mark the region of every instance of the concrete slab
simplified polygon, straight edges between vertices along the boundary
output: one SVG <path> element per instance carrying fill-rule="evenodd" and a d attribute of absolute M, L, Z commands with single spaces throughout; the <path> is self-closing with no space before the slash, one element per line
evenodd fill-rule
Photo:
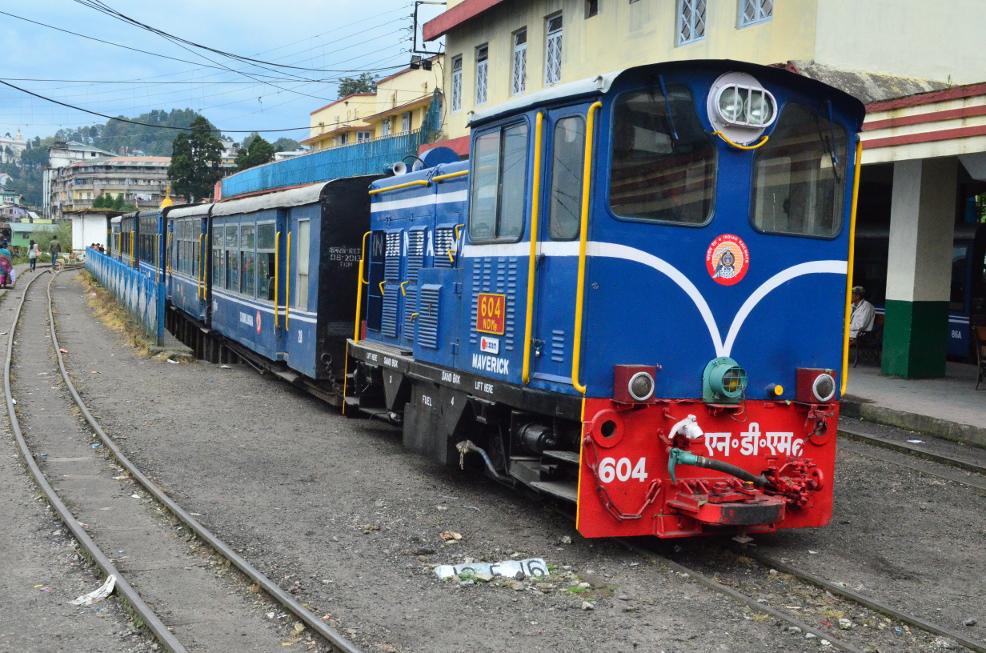
<path fill-rule="evenodd" d="M 907 379 L 883 376 L 877 367 L 859 367 L 851 369 L 846 396 L 842 403 L 844 415 L 925 433 L 955 441 L 986 447 L 986 386 L 976 392 L 976 370 L 974 366 L 948 362 L 946 377 L 937 379 Z"/>

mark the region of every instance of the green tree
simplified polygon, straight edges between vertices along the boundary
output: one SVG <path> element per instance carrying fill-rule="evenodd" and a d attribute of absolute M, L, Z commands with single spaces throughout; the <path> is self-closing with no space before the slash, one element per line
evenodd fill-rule
<path fill-rule="evenodd" d="M 105 202 L 104 195 L 100 193 L 94 200 L 92 207 L 95 208 L 105 208 Z"/>
<path fill-rule="evenodd" d="M 338 97 L 341 98 L 358 93 L 372 93 L 376 91 L 376 81 L 372 74 L 364 72 L 357 77 L 344 77 L 339 80 L 338 85 Z"/>
<path fill-rule="evenodd" d="M 121 210 L 125 207 L 124 198 L 123 193 L 119 193 L 111 202 L 111 207 L 107 207 L 116 210 Z"/>
<path fill-rule="evenodd" d="M 191 131 L 181 133 L 174 139 L 171 163 L 169 167 L 168 176 L 176 193 L 194 201 L 210 196 L 214 185 L 222 176 L 221 162 L 223 147 L 215 129 L 205 118 L 200 116 L 191 123 Z"/>
<path fill-rule="evenodd" d="M 296 140 L 285 137 L 281 137 L 272 143 L 275 152 L 294 151 L 300 148 L 300 143 Z"/>
<path fill-rule="evenodd" d="M 252 138 L 248 136 L 249 142 L 244 141 L 244 145 L 240 150 L 235 161 L 238 171 L 273 161 L 275 148 L 267 141 L 257 134 L 251 134 Z"/>

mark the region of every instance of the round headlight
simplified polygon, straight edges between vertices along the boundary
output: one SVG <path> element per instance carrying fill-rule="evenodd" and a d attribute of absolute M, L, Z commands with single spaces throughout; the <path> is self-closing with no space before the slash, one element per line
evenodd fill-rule
<path fill-rule="evenodd" d="M 834 398 L 836 386 L 834 378 L 830 374 L 824 373 L 816 377 L 812 384 L 812 392 L 816 400 L 820 402 L 827 402 Z"/>
<path fill-rule="evenodd" d="M 653 377 L 647 372 L 641 371 L 634 374 L 630 379 L 628 383 L 628 394 L 636 401 L 642 402 L 649 400 L 652 396 L 655 389 L 655 383 Z"/>
<path fill-rule="evenodd" d="M 744 101 L 738 88 L 734 86 L 730 86 L 723 90 L 719 98 L 718 105 L 719 112 L 726 121 L 733 123 L 741 121 L 744 111 Z"/>
<path fill-rule="evenodd" d="M 748 101 L 747 114 L 747 118 L 750 123 L 756 125 L 765 125 L 770 123 L 773 113 L 773 109 L 771 101 L 763 92 L 752 94 Z"/>

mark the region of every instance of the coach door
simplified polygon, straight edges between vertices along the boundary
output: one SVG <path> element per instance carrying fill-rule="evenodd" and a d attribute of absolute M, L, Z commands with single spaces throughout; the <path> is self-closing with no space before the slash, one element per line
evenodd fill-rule
<path fill-rule="evenodd" d="M 542 126 L 541 145 L 541 184 L 535 289 L 530 366 L 532 380 L 569 385 L 571 381 L 573 309 L 577 278 L 580 214 L 585 136 L 585 107 L 567 107 L 549 113 Z"/>

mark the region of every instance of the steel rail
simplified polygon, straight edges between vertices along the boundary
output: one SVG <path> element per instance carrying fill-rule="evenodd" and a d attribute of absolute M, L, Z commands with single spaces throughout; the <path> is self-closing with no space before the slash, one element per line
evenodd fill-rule
<path fill-rule="evenodd" d="M 864 433 L 839 426 L 838 433 L 850 439 L 913 456 L 925 459 L 945 465 L 959 468 L 986 476 L 986 467 L 972 462 L 944 454 L 936 453 L 905 443 L 895 441 L 891 439 Z"/>
<path fill-rule="evenodd" d="M 36 484 L 59 517 L 96 565 L 106 573 L 116 578 L 115 590 L 119 592 L 148 629 L 165 649 L 174 653 L 186 653 L 187 650 L 123 576 L 110 559 L 91 538 L 55 491 L 38 465 L 24 437 L 16 412 L 10 377 L 13 346 L 22 309 L 31 286 L 44 272 L 34 275 L 27 284 L 15 311 L 13 325 L 10 329 L 3 372 L 3 386 L 9 422 L 21 455 Z M 49 284 L 49 297 L 51 283 L 57 275 L 52 275 Z"/>
<path fill-rule="evenodd" d="M 905 613 L 885 603 L 868 597 L 835 583 L 828 581 L 808 572 L 802 571 L 788 564 L 747 548 L 743 548 L 742 554 L 752 558 L 765 565 L 848 600 L 859 604 L 871 610 L 931 633 L 952 639 L 967 648 L 978 653 L 986 653 L 986 643 L 970 639 L 960 632 L 931 622 L 919 617 Z"/>
<path fill-rule="evenodd" d="M 733 600 L 743 604 L 754 610 L 768 614 L 778 620 L 799 628 L 805 633 L 810 633 L 829 642 L 834 648 L 851 653 L 864 653 L 864 649 L 858 647 L 843 640 L 829 632 L 810 625 L 790 613 L 758 602 L 757 599 L 725 584 L 693 568 L 641 547 L 625 539 L 617 539 L 621 545 L 639 555 L 654 560 L 659 560 L 682 574 L 686 574 L 702 585 Z"/>
<path fill-rule="evenodd" d="M 57 338 L 52 309 L 53 304 L 49 285 L 49 298 L 48 309 L 51 320 L 51 338 L 61 375 L 74 401 L 82 413 L 86 421 L 103 444 L 140 485 L 199 538 L 261 588 L 272 598 L 324 639 L 333 649 L 342 653 L 361 653 L 360 649 L 302 605 L 290 594 L 247 561 L 222 540 L 199 522 L 179 505 L 129 460 L 116 443 L 102 428 L 90 411 L 78 392 L 67 371 Z"/>
<path fill-rule="evenodd" d="M 940 479 L 981 491 L 986 493 L 986 480 L 978 481 L 973 478 L 962 478 L 957 475 L 965 472 L 957 469 L 950 473 L 946 470 L 932 470 L 925 466 L 920 466 L 917 461 L 912 464 L 901 460 L 897 460 L 892 457 L 863 451 L 852 451 L 853 454 L 876 461 L 887 463 L 911 470 L 920 474 Z M 891 448 L 883 449 L 877 445 L 873 446 L 881 451 L 895 451 Z M 911 458 L 918 458 L 915 456 L 907 456 Z M 966 472 L 970 477 L 972 473 Z"/>

